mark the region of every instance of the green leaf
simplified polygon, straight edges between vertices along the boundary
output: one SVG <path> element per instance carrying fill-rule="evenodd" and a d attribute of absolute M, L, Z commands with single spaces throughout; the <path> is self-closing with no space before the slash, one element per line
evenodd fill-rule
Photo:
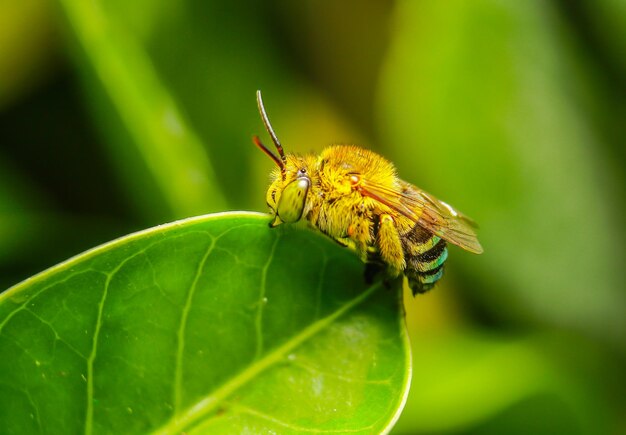
<path fill-rule="evenodd" d="M 356 257 L 317 233 L 288 226 L 269 230 L 267 215 L 253 213 L 223 213 L 179 221 L 127 236 L 79 255 L 0 294 L 0 426 L 9 433 L 187 433 L 296 432 L 307 430 L 370 433 L 387 431 L 397 418 L 407 395 L 410 373 L 410 357 L 399 290 L 390 290 L 380 283 L 368 286 L 362 281 L 363 266 Z"/>
<path fill-rule="evenodd" d="M 175 100 L 163 85 L 149 57 L 136 37 L 123 26 L 108 17 L 99 2 L 84 2 L 73 0 L 61 0 L 61 6 L 67 18 L 69 29 L 75 36 L 87 70 L 86 78 L 93 86 L 92 92 L 109 103 L 108 111 L 118 117 L 106 127 L 106 133 L 115 136 L 114 144 L 118 162 L 127 176 L 128 188 L 134 191 L 135 201 L 143 205 L 150 204 L 150 199 L 157 191 L 176 217 L 197 213 L 210 207 L 214 209 L 222 208 L 226 201 L 218 188 L 213 168 L 202 143 L 185 119 Z M 123 130 L 129 137 L 125 142 L 117 130 Z M 134 163 L 139 155 L 140 163 Z"/>

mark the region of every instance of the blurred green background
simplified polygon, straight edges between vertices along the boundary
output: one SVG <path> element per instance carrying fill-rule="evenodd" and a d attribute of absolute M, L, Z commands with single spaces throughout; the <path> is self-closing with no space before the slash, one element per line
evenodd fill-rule
<path fill-rule="evenodd" d="M 266 210 L 264 195 L 272 162 L 251 144 L 251 135 L 264 133 L 256 108 L 255 89 L 261 89 L 275 129 L 288 151 L 317 152 L 332 143 L 355 143 L 375 150 L 395 162 L 402 177 L 449 202 L 479 222 L 485 254 L 478 257 L 452 247 L 445 280 L 426 296 L 405 299 L 415 368 L 411 393 L 394 433 L 626 433 L 626 390 L 625 175 L 626 3 L 618 0 L 578 1 L 317 1 L 229 2 L 157 0 L 24 0 L 0 3 L 0 288 L 5 288 L 78 252 L 130 232 L 187 216 L 231 209 Z"/>

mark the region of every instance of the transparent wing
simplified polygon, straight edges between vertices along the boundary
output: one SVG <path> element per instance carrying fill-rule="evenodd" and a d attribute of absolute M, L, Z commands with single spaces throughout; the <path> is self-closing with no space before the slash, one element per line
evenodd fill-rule
<path fill-rule="evenodd" d="M 478 240 L 474 229 L 475 223 L 446 203 L 408 183 L 404 182 L 392 188 L 362 179 L 357 188 L 362 194 L 378 201 L 410 219 L 420 226 L 445 240 L 471 252 L 479 254 L 484 251 Z"/>

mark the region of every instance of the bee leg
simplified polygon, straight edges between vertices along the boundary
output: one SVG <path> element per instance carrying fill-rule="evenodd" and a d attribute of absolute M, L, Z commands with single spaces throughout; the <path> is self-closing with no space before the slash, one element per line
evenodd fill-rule
<path fill-rule="evenodd" d="M 402 285 L 404 279 L 404 275 L 394 276 L 389 275 L 386 265 L 378 261 L 372 261 L 366 263 L 365 271 L 364 275 L 365 281 L 368 285 L 374 283 L 377 279 L 381 280 L 386 289 L 390 290 L 396 288 L 397 285 L 403 286 Z"/>
<path fill-rule="evenodd" d="M 371 284 L 375 281 L 378 276 L 382 276 L 385 272 L 385 265 L 379 262 L 375 261 L 373 262 L 369 262 L 365 263 L 365 268 L 364 277 L 366 284 Z"/>
<path fill-rule="evenodd" d="M 393 277 L 387 276 L 383 281 L 384 284 L 387 289 L 390 290 L 397 288 L 402 288 L 404 280 L 404 276 L 402 275 L 398 275 L 400 276 Z"/>
<path fill-rule="evenodd" d="M 387 265 L 388 273 L 390 277 L 397 277 L 406 267 L 406 263 L 401 240 L 392 215 L 384 214 L 379 216 L 379 222 L 376 241 L 381 260 Z"/>
<path fill-rule="evenodd" d="M 348 248 L 355 249 L 355 246 L 353 241 L 348 238 L 344 237 L 331 237 L 336 243 L 345 248 Z"/>
<path fill-rule="evenodd" d="M 354 242 L 348 237 L 341 237 L 335 236 L 327 232 L 320 229 L 321 232 L 335 242 L 341 246 L 345 248 L 354 248 Z"/>

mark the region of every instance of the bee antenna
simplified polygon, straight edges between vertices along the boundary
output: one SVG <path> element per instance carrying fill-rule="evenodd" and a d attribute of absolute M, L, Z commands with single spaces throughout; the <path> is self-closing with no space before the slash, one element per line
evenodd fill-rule
<path fill-rule="evenodd" d="M 283 148 L 272 127 L 268 117 L 265 110 L 260 90 L 257 90 L 256 94 L 258 107 L 260 114 L 266 129 L 268 132 L 279 154 L 283 165 L 279 165 L 283 170 L 286 163 L 286 158 L 284 153 Z"/>
<path fill-rule="evenodd" d="M 276 165 L 280 167 L 283 172 L 285 167 L 283 162 L 284 161 L 282 161 L 272 153 L 272 151 L 267 148 L 261 141 L 258 136 L 254 135 L 252 139 L 253 139 L 253 143 L 259 148 L 274 161 Z"/>

